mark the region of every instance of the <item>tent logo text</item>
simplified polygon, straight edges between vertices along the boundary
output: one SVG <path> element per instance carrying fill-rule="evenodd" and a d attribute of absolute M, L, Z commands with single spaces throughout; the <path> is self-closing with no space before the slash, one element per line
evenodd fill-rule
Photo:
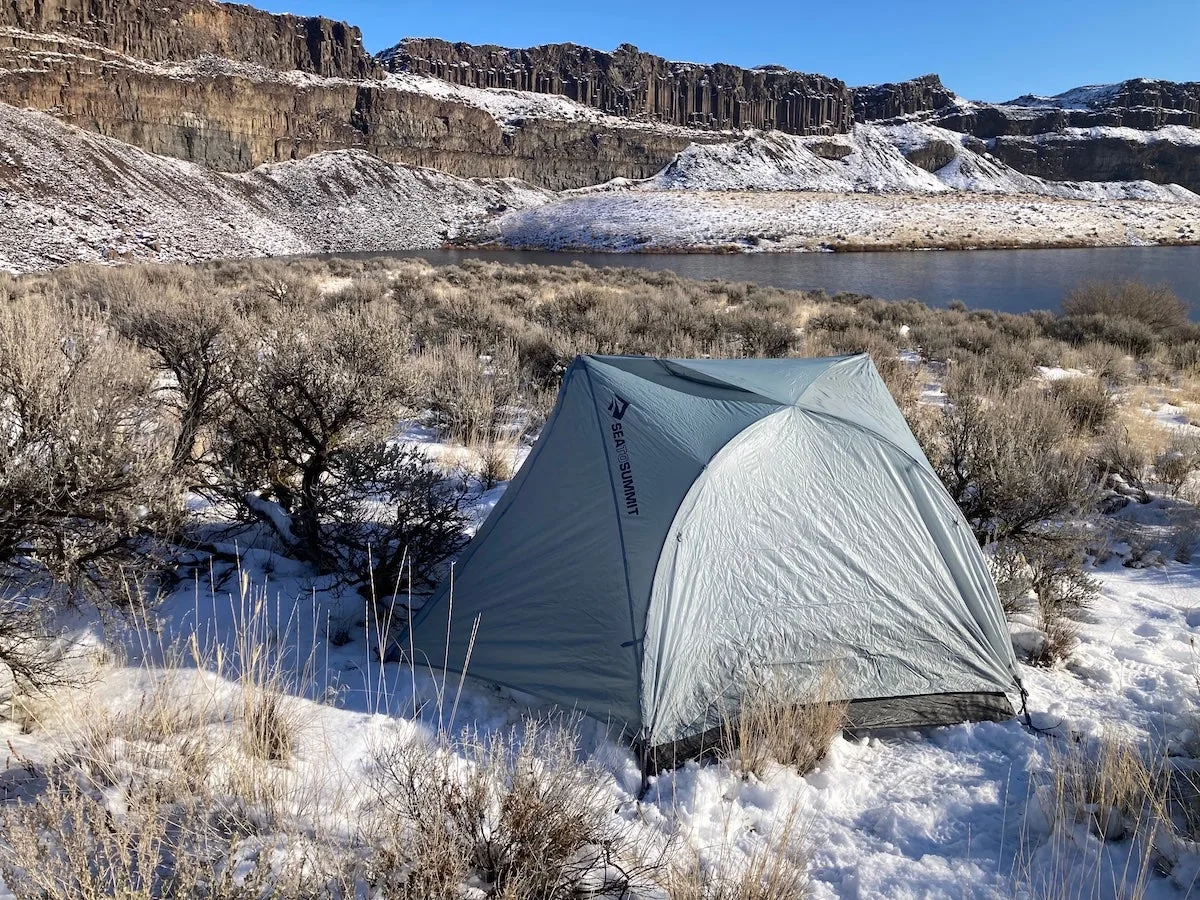
<path fill-rule="evenodd" d="M 631 462 L 622 420 L 630 403 L 614 394 L 608 408 L 612 418 L 611 429 L 617 467 L 620 477 L 626 515 L 635 516 L 639 515 L 639 509 Z"/>

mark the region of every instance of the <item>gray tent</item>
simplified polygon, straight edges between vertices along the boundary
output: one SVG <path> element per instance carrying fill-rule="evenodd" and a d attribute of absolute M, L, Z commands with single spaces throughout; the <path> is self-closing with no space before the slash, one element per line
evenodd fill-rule
<path fill-rule="evenodd" d="M 973 535 L 929 465 L 868 356 L 819 359 L 691 360 L 587 356 L 577 358 L 565 375 L 556 409 L 527 461 L 459 561 L 451 585 L 445 583 L 413 619 L 411 639 L 419 662 L 460 672 L 477 622 L 466 673 L 617 724 L 644 747 L 659 747 L 700 737 L 736 711 L 742 689 L 753 681 L 783 677 L 802 689 L 832 666 L 858 725 L 902 725 L 1012 716 L 1006 693 L 1017 689 L 1015 659 L 994 586 Z"/>

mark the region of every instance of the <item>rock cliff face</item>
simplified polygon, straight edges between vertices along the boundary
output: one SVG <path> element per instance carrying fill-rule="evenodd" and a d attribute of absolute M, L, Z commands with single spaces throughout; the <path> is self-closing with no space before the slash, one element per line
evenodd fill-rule
<path fill-rule="evenodd" d="M 329 150 L 361 148 L 389 162 L 431 167 L 464 177 L 514 177 L 551 189 L 575 188 L 621 177 L 653 176 L 689 144 L 728 140 L 728 130 L 765 129 L 800 135 L 834 135 L 850 131 L 854 122 L 913 117 L 988 141 L 992 154 L 1021 171 L 1054 179 L 1146 179 L 1200 189 L 1200 144 L 1071 132 L 1093 126 L 1200 127 L 1200 85 L 1141 80 L 992 105 L 961 102 L 933 74 L 910 81 L 849 90 L 840 80 L 768 66 L 753 69 L 671 62 L 624 44 L 611 54 L 563 43 L 522 50 L 409 39 L 376 59 L 365 52 L 358 29 L 326 19 L 279 15 L 210 0 L 0 0 L 0 102 L 51 112 L 63 121 L 151 150 L 231 173 Z M 513 107 L 511 95 L 463 95 L 471 88 L 505 88 L 532 92 Z M 928 153 L 920 165 L 936 168 L 954 147 Z M 541 102 L 541 97 L 574 99 L 580 108 Z"/>
<path fill-rule="evenodd" d="M 1200 194 L 1200 135 L 1194 143 L 1173 141 L 1152 131 L 1144 134 L 1046 134 L 1033 137 L 1001 136 L 990 142 L 990 152 L 995 158 L 1019 171 L 1058 181 L 1110 181 L 1143 179 L 1161 184 L 1177 184 Z"/>
<path fill-rule="evenodd" d="M 857 87 L 852 90 L 854 118 L 862 123 L 889 119 L 921 112 L 939 110 L 954 103 L 955 96 L 943 86 L 938 75 L 930 74 L 909 81 Z"/>
<path fill-rule="evenodd" d="M 392 70 L 431 75 L 453 83 L 486 88 L 504 88 L 560 95 L 610 114 L 689 127 L 719 129 L 777 129 L 800 135 L 846 133 L 852 125 L 852 96 L 842 81 L 819 75 L 808 75 L 772 66 L 750 70 L 722 64 L 706 65 L 671 62 L 625 43 L 610 53 L 569 44 L 555 44 L 525 49 L 478 46 L 432 39 L 407 39 L 379 57 Z"/>
<path fill-rule="evenodd" d="M 945 90 L 937 76 L 932 75 L 901 83 L 857 88 L 853 91 L 856 120 L 870 122 L 915 116 L 931 124 L 987 141 L 987 150 L 996 158 L 1020 172 L 1052 180 L 1093 181 L 1119 181 L 1143 179 L 1162 184 L 1176 184 L 1200 192 L 1200 140 L 1175 140 L 1168 126 L 1200 128 L 1200 82 L 1182 83 L 1137 79 L 1110 85 L 1079 88 L 1051 97 L 1026 95 L 1002 104 L 966 103 Z M 946 153 L 935 153 L 915 162 L 926 169 L 945 162 Z M 1113 133 L 1111 128 L 1135 129 L 1140 135 Z"/>
<path fill-rule="evenodd" d="M 323 76 L 357 78 L 376 76 L 380 70 L 375 60 L 364 51 L 360 29 L 324 18 L 275 15 L 247 6 L 199 0 L 7 0 L 0 8 L 0 24 L 36 33 L 52 33 L 77 37 L 125 55 L 151 61 L 180 62 L 208 55 L 258 64 L 281 70 L 297 70 Z"/>
<path fill-rule="evenodd" d="M 1119 126 L 1149 131 L 1171 125 L 1200 127 L 1200 82 L 1178 83 L 1137 78 L 1117 84 L 1079 88 L 1049 98 L 1029 94 L 1001 104 L 963 103 L 943 86 L 938 75 L 927 75 L 904 82 L 853 88 L 855 119 L 864 122 L 880 121 L 925 112 L 934 112 L 932 121 L 939 126 L 987 139 L 1005 135 L 1035 135 L 1070 128 Z"/>
<path fill-rule="evenodd" d="M 150 4 L 110 3 L 93 19 L 73 19 L 64 5 L 61 18 L 47 19 L 41 4 L 0 5 L 0 102 L 51 112 L 62 120 L 154 152 L 204 164 L 219 171 L 240 172 L 266 162 L 297 159 L 326 150 L 363 149 L 391 162 L 430 167 L 465 177 L 514 177 L 551 189 L 579 187 L 619 177 L 642 178 L 657 172 L 697 136 L 653 128 L 554 120 L 512 126 L 469 104 L 388 86 L 378 65 L 363 53 L 356 30 L 324 21 L 276 17 L 250 9 L 203 2 L 174 3 L 175 12 L 149 13 L 147 20 L 130 19 L 127 7 L 149 10 Z M 186 17 L 187 10 L 197 10 L 198 21 L 219 24 L 182 32 L 171 15 Z M 208 54 L 205 34 L 216 33 L 213 43 L 232 64 Z M 239 37 L 234 44 L 220 36 L 228 28 Z M 308 40 L 313 35 L 344 36 L 335 40 Z M 47 33 L 29 32 L 42 21 Z M 361 72 L 375 72 L 381 77 L 355 77 Z M 268 47 L 257 57 L 260 39 Z"/>

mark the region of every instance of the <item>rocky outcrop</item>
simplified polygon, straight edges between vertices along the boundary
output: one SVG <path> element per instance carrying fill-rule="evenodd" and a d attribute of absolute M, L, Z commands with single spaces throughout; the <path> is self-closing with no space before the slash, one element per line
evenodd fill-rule
<path fill-rule="evenodd" d="M 615 177 L 642 178 L 656 173 L 698 136 L 662 129 L 560 120 L 504 125 L 487 112 L 467 104 L 392 87 L 378 79 L 296 77 L 249 64 L 231 65 L 210 57 L 188 65 L 151 65 L 73 37 L 0 32 L 0 102 L 52 112 L 64 121 L 161 154 L 197 162 L 219 171 L 240 172 L 266 162 L 298 159 L 324 150 L 363 149 L 391 162 L 435 168 L 464 177 L 514 177 L 555 190 L 599 183 Z"/>
<path fill-rule="evenodd" d="M 157 62 L 182 62 L 208 55 L 252 63 L 280 70 L 296 70 L 329 77 L 363 78 L 380 74 L 379 64 L 364 50 L 360 29 L 324 18 L 276 15 L 247 6 L 198 0 L 8 0 L 0 5 L 0 24 L 35 33 L 52 33 L 80 38 L 127 56 Z"/>
<path fill-rule="evenodd" d="M 907 81 L 857 87 L 853 89 L 853 110 L 856 121 L 870 122 L 890 119 L 913 114 L 941 109 L 955 102 L 955 96 L 943 86 L 938 75 L 929 74 Z"/>
<path fill-rule="evenodd" d="M 1142 78 L 1109 85 L 1079 88 L 1051 97 L 1025 95 L 1000 106 L 1012 110 L 1053 107 L 1068 111 L 1070 127 L 1088 127 L 1102 125 L 1114 125 L 1152 131 L 1172 124 L 1200 128 L 1200 82 L 1180 83 Z"/>
<path fill-rule="evenodd" d="M 1200 82 L 1182 83 L 1137 79 L 1112 85 L 1079 88 L 1050 98 L 1027 95 L 1002 104 L 954 104 L 941 109 L 932 120 L 937 125 L 986 139 L 1014 135 L 1029 136 L 1078 128 L 1114 126 L 1150 131 L 1173 125 L 1200 127 Z"/>
<path fill-rule="evenodd" d="M 1130 136 L 1085 133 L 1081 135 L 1068 133 L 1032 137 L 1002 136 L 990 142 L 990 151 L 995 158 L 1019 171 L 1056 181 L 1124 181 L 1142 179 L 1161 184 L 1176 184 L 1200 194 L 1200 139 L 1193 143 L 1176 142 L 1152 132 Z"/>
<path fill-rule="evenodd" d="M 713 129 L 776 129 L 799 135 L 846 133 L 852 125 L 852 96 L 843 82 L 825 76 L 804 74 L 773 66 L 749 69 L 720 64 L 701 65 L 668 61 L 625 43 L 610 53 L 569 44 L 554 44 L 525 49 L 478 46 L 432 39 L 409 39 L 380 55 L 380 60 L 392 70 L 428 74 L 453 83 L 484 88 L 504 88 L 560 95 L 610 114 L 680 126 Z"/>
<path fill-rule="evenodd" d="M 362 149 L 390 162 L 429 167 L 465 177 L 514 177 L 551 189 L 575 188 L 619 177 L 644 178 L 657 173 L 689 144 L 728 140 L 730 130 L 759 129 L 830 137 L 821 154 L 835 160 L 848 151 L 832 136 L 850 131 L 854 122 L 913 117 L 987 141 L 995 156 L 1022 172 L 1053 179 L 1145 179 L 1200 189 L 1200 144 L 1071 133 L 1071 129 L 1118 125 L 1141 129 L 1200 125 L 1200 85 L 1140 80 L 991 105 L 960 102 L 935 76 L 850 90 L 839 80 L 768 66 L 753 68 L 671 62 L 626 44 L 609 53 L 562 43 L 520 50 L 423 39 L 406 41 L 376 59 L 365 53 L 359 29 L 326 19 L 279 15 L 210 0 L 0 0 L 0 102 L 51 112 L 64 121 L 150 150 L 231 173 L 329 150 Z M 389 71 L 426 75 L 471 88 L 507 88 L 532 92 L 536 102 L 519 101 L 520 110 L 451 90 L 428 90 L 429 80 L 389 75 Z M 930 143 L 913 151 L 912 162 L 934 172 L 952 156 L 953 146 Z M 537 95 L 565 97 L 608 115 L 544 105 Z"/>

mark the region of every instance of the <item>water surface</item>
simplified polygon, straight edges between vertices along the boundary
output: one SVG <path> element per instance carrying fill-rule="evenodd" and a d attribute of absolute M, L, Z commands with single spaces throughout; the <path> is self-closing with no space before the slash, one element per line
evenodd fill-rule
<path fill-rule="evenodd" d="M 938 307 L 957 299 L 971 307 L 1018 313 L 1038 309 L 1056 310 L 1062 298 L 1081 281 L 1136 280 L 1155 284 L 1165 282 L 1192 305 L 1193 318 L 1200 316 L 1200 246 L 1020 250 L 922 251 L 867 253 L 653 254 L 598 254 L 495 250 L 431 250 L 384 254 L 349 254 L 360 257 L 381 255 L 424 258 L 435 264 L 453 264 L 473 257 L 513 263 L 564 265 L 579 262 L 593 267 L 618 266 L 670 270 L 689 278 L 756 282 L 782 288 L 857 292 L 891 300 L 916 299 Z"/>

